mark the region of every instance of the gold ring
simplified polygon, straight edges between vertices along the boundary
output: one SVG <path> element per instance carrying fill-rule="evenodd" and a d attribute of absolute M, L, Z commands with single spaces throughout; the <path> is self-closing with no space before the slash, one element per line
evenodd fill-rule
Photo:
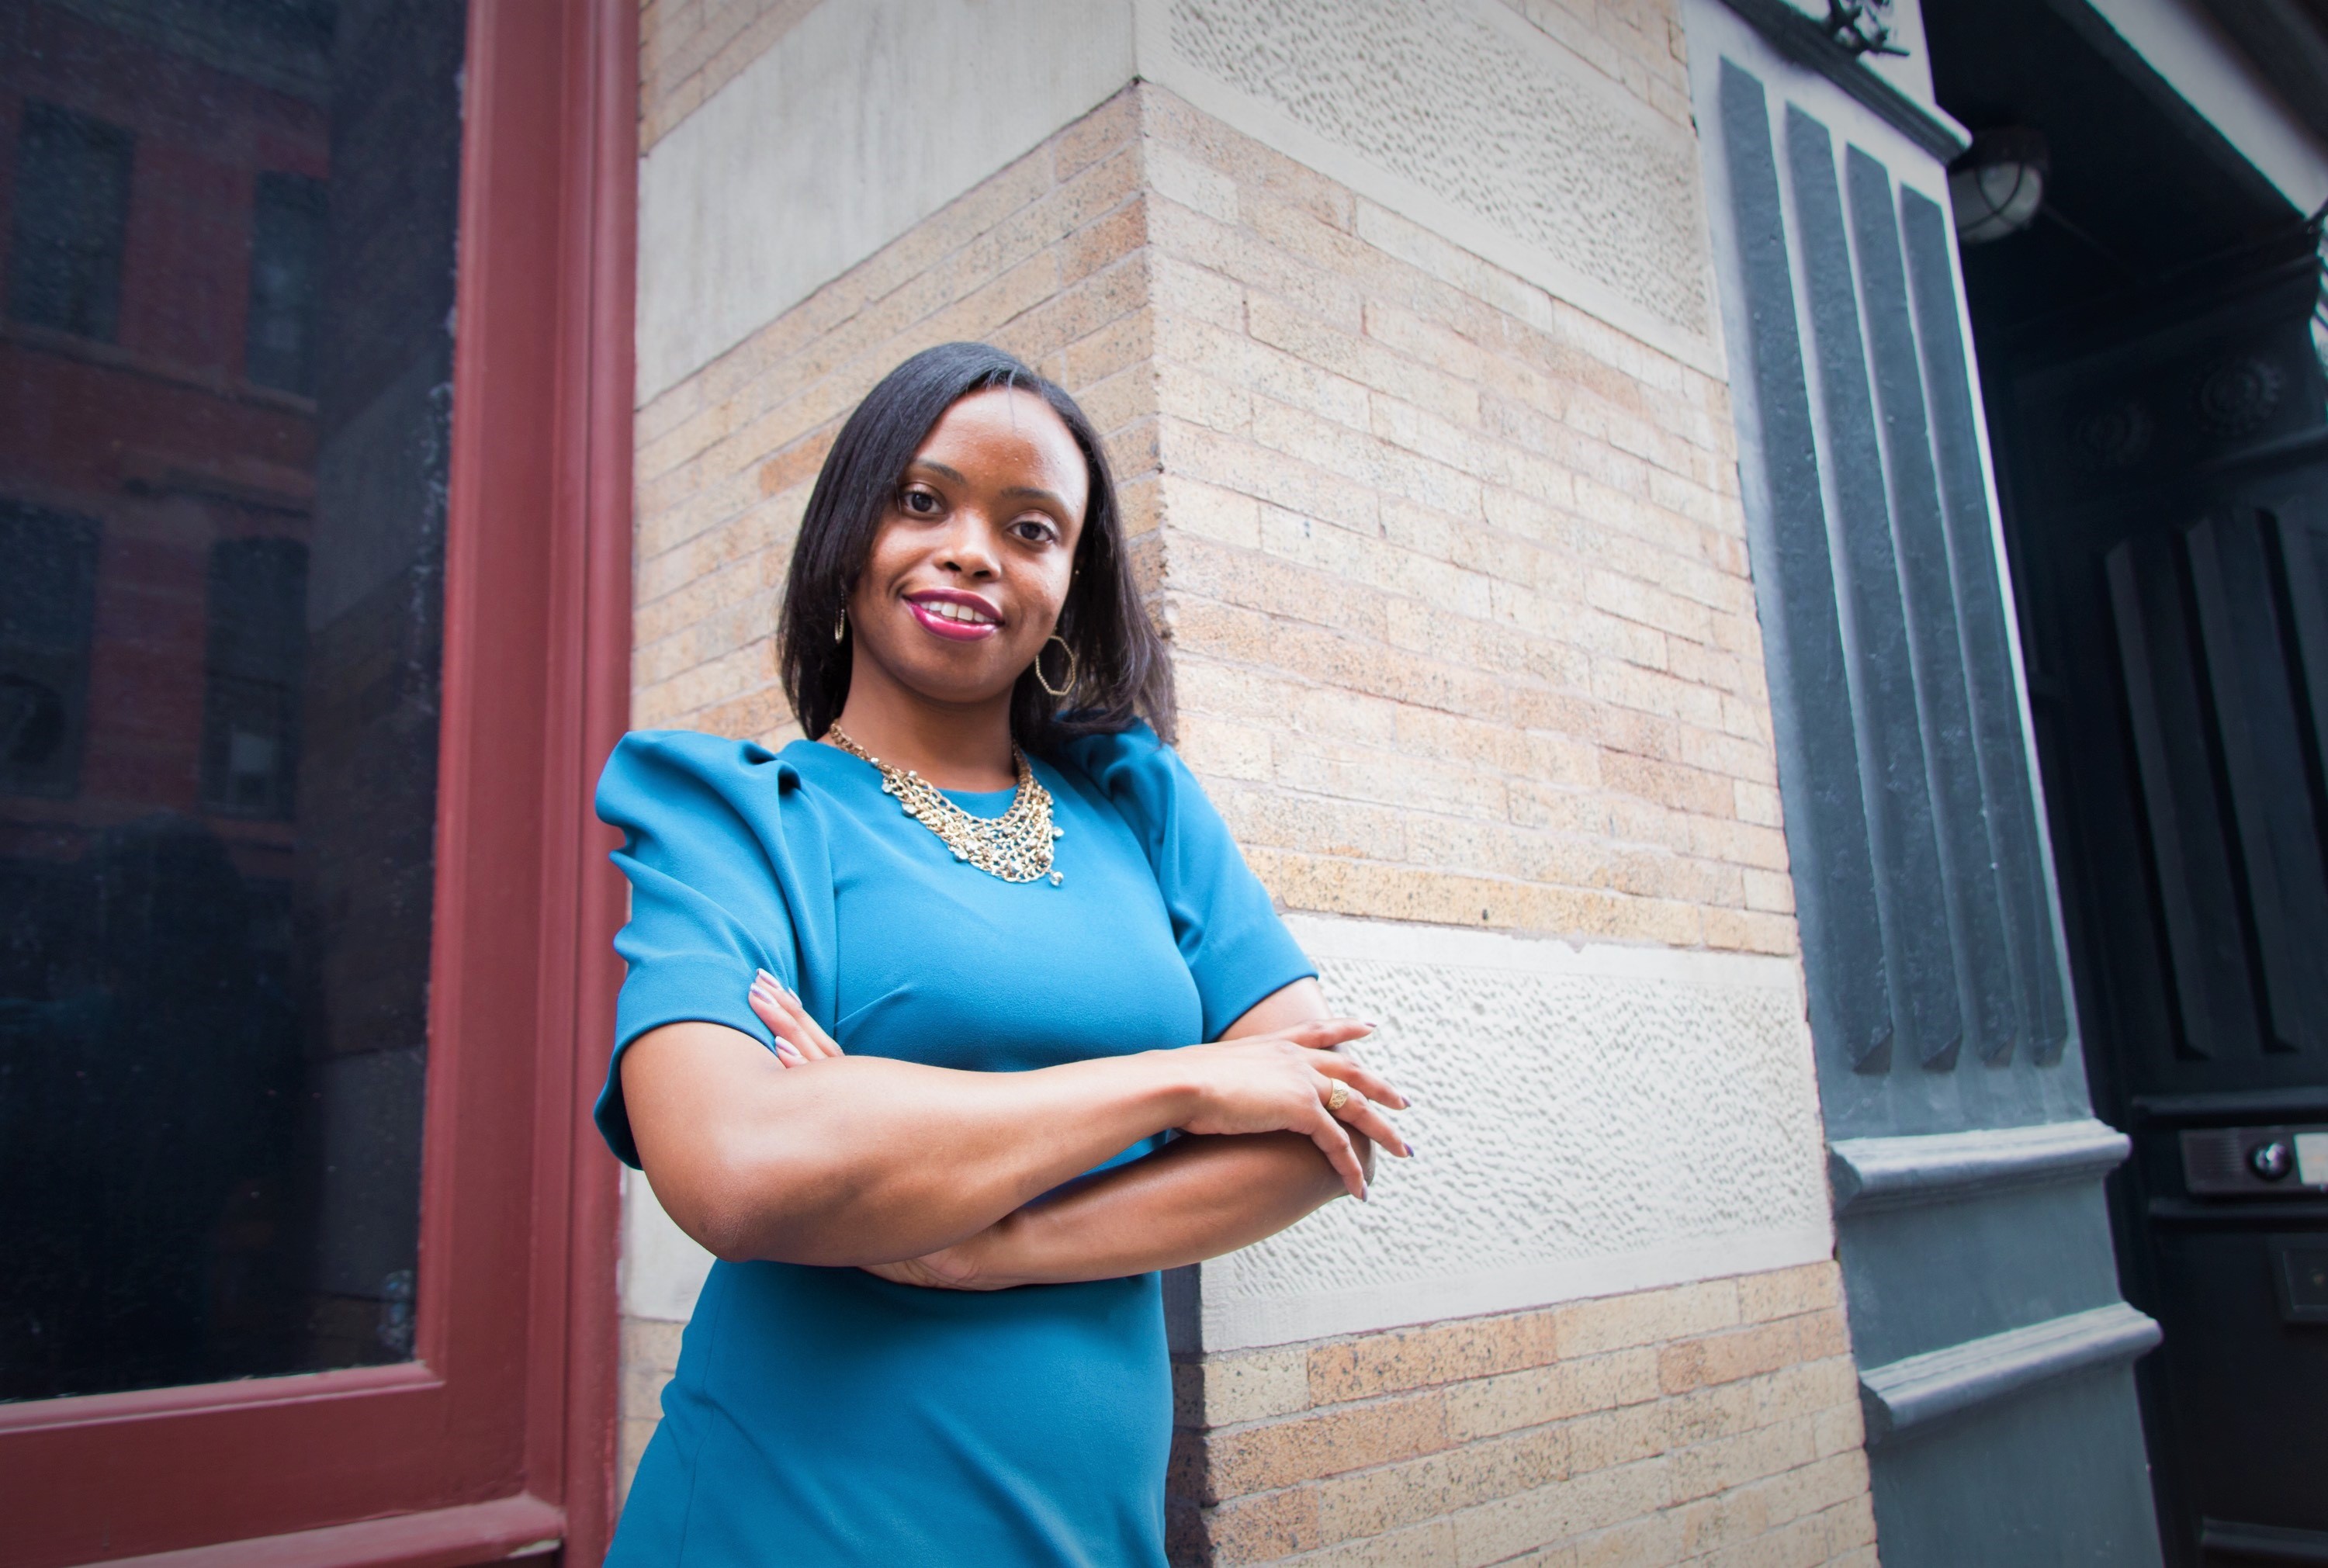
<path fill-rule="evenodd" d="M 1336 1081 L 1326 1103 L 1328 1113 L 1338 1113 L 1347 1103 L 1351 1096 L 1351 1092 L 1347 1084 L 1339 1081 Z"/>

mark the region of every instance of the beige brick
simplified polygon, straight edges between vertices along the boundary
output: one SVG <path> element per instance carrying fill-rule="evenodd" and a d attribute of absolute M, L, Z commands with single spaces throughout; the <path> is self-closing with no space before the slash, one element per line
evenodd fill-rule
<path fill-rule="evenodd" d="M 1665 1478 L 1663 1462 L 1653 1459 L 1631 1465 L 1585 1474 L 1469 1510 L 1456 1517 L 1460 1560 L 1478 1563 L 1495 1563 L 1533 1547 L 1611 1526 L 1657 1512 L 1665 1503 Z"/>
<path fill-rule="evenodd" d="M 1655 1399 L 1658 1393 L 1656 1350 L 1643 1347 L 1582 1358 L 1450 1386 L 1446 1392 L 1449 1428 L 1459 1441 L 1563 1420 L 1591 1411 L 1606 1410 Z"/>
<path fill-rule="evenodd" d="M 1748 1321 L 1762 1321 L 1841 1306 L 1841 1283 L 1839 1268 L 1829 1261 L 1741 1278 L 1736 1286 L 1741 1316 Z"/>
<path fill-rule="evenodd" d="M 1683 1554 L 1680 1520 L 1674 1512 L 1663 1511 L 1582 1536 L 1564 1549 L 1573 1568 L 1659 1568 L 1678 1562 Z"/>
<path fill-rule="evenodd" d="M 1671 1499 L 1677 1502 L 1712 1496 L 1760 1479 L 1812 1463 L 1818 1459 L 1812 1422 L 1798 1421 L 1753 1430 L 1676 1451 L 1670 1457 L 1668 1469 Z"/>
<path fill-rule="evenodd" d="M 1355 1339 L 1317 1347 L 1307 1357 L 1310 1398 L 1322 1404 L 1545 1365 L 1556 1357 L 1553 1315 L 1535 1312 L 1464 1320 Z"/>
<path fill-rule="evenodd" d="M 1547 1485 L 1567 1474 L 1567 1440 L 1560 1428 L 1541 1428 L 1323 1481 L 1317 1488 L 1319 1524 L 1326 1541 L 1385 1534 L 1401 1526 Z"/>
<path fill-rule="evenodd" d="M 1666 1392 L 1678 1393 L 1707 1384 L 1721 1383 L 1845 1352 L 1848 1348 L 1840 1313 L 1815 1313 L 1686 1339 L 1665 1346 L 1660 1352 L 1660 1380 Z"/>
<path fill-rule="evenodd" d="M 1297 1347 L 1175 1362 L 1176 1421 L 1187 1427 L 1216 1427 L 1296 1413 L 1310 1406 L 1309 1355 Z"/>
<path fill-rule="evenodd" d="M 1559 1309 L 1560 1340 L 1571 1355 L 1627 1347 L 1700 1334 L 1735 1325 L 1740 1319 L 1738 1288 L 1732 1281 L 1716 1280 L 1701 1283 L 1572 1303 Z"/>
<path fill-rule="evenodd" d="M 1302 1568 L 1441 1568 L 1460 1561 L 1455 1527 L 1449 1520 L 1438 1519 L 1382 1535 L 1357 1538 L 1335 1545 L 1299 1559 Z"/>
<path fill-rule="evenodd" d="M 1303 1487 L 1234 1499 L 1201 1513 L 1203 1537 L 1211 1563 L 1222 1565 L 1267 1562 L 1317 1546 L 1326 1539 L 1319 1522 L 1319 1494 L 1317 1488 Z"/>
<path fill-rule="evenodd" d="M 1668 1403 L 1657 1400 L 1587 1413 L 1564 1422 L 1557 1428 L 1567 1439 L 1571 1469 L 1578 1473 L 1618 1468 L 1666 1452 L 1673 1444 Z"/>
<path fill-rule="evenodd" d="M 1449 1446 L 1446 1399 L 1433 1392 L 1296 1416 L 1276 1422 L 1215 1432 L 1203 1441 L 1204 1460 L 1197 1485 L 1199 1500 L 1209 1502 L 1401 1460 Z"/>

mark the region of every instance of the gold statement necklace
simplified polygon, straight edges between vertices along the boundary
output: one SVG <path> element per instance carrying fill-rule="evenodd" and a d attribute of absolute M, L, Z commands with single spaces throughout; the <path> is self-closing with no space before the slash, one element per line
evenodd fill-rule
<path fill-rule="evenodd" d="M 956 859 L 1009 883 L 1031 882 L 1046 876 L 1054 886 L 1063 885 L 1064 874 L 1053 869 L 1055 841 L 1065 835 L 1053 822 L 1053 796 L 1035 777 L 1024 752 L 1014 743 L 1012 750 L 1017 779 L 1016 794 L 1009 810 L 1000 819 L 981 819 L 966 812 L 915 772 L 896 767 L 875 757 L 834 723 L 825 733 L 824 740 L 878 768 L 883 778 L 883 792 L 899 800 L 903 812 L 934 831 Z"/>

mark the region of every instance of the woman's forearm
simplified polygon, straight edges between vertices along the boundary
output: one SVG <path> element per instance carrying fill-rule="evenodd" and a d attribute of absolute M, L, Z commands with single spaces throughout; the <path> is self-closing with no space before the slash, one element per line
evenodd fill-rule
<path fill-rule="evenodd" d="M 986 1289 L 1113 1278 L 1204 1261 L 1253 1244 L 1285 1228 L 1344 1192 L 1340 1179 L 1310 1141 L 1293 1133 L 1182 1139 L 1152 1156 L 1097 1176 L 1062 1195 L 1019 1210 L 954 1248 L 937 1263 L 961 1269 L 964 1285 Z"/>
<path fill-rule="evenodd" d="M 919 1259 L 968 1239 L 1146 1138 L 1166 1130 L 1242 1139 L 1288 1130 L 1319 1152 L 1316 1160 L 1353 1192 L 1364 1191 L 1366 1141 L 1405 1148 L 1376 1107 L 1404 1103 L 1389 1084 L 1330 1048 L 1370 1031 L 1370 1024 L 1323 1017 L 1314 981 L 1301 981 L 1255 1004 L 1218 1043 L 1087 1059 L 1030 1072 L 962 1072 L 890 1059 L 847 1056 L 773 981 L 755 987 L 752 1006 L 778 1038 L 774 1054 L 742 1032 L 708 1022 L 676 1022 L 644 1034 L 625 1051 L 620 1071 L 632 1131 L 659 1200 L 682 1230 L 720 1257 L 874 1267 Z M 1175 1244 L 1205 1246 L 1211 1233 L 1266 1235 L 1315 1207 L 1304 1178 L 1251 1216 L 1209 1222 Z M 1230 1203 L 1234 1178 L 1193 1183 L 1185 1197 L 1198 1207 Z M 1169 1209 L 1175 1188 L 1142 1201 Z M 1177 1171 L 1183 1155 L 1158 1169 Z"/>
<path fill-rule="evenodd" d="M 1345 1192 L 1344 1184 L 1312 1141 L 1291 1132 L 1226 1137 L 1182 1137 L 1159 1153 L 1103 1174 L 1047 1201 L 1011 1214 L 935 1259 L 918 1259 L 911 1265 L 919 1282 L 989 1288 L 1111 1278 L 1192 1263 L 1225 1254 L 1278 1233 Z M 1304 978 L 1266 997 L 1231 1024 L 1223 1038 L 1234 1039 L 1330 1016 L 1317 981 Z M 1375 1147 L 1361 1139 L 1356 1150 L 1370 1179 Z"/>
<path fill-rule="evenodd" d="M 716 1024 L 671 1024 L 638 1040 L 625 1056 L 623 1076 L 634 1130 L 658 1196 L 681 1227 L 719 1256 L 838 1265 L 887 1262 L 935 1251 L 980 1232 L 1029 1201 L 1187 1116 L 1189 1094 L 1167 1051 L 1098 1059 L 1024 1073 L 966 1073 L 875 1057 L 842 1057 L 786 1071 L 759 1042 Z"/>

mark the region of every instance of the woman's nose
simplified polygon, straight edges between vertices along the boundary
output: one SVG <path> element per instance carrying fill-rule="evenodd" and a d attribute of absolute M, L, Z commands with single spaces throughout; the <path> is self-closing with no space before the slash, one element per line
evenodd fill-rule
<path fill-rule="evenodd" d="M 993 528 L 987 520 L 967 508 L 956 513 L 952 526 L 939 545 L 938 564 L 943 568 L 972 577 L 990 577 L 999 574 L 999 553 Z"/>

